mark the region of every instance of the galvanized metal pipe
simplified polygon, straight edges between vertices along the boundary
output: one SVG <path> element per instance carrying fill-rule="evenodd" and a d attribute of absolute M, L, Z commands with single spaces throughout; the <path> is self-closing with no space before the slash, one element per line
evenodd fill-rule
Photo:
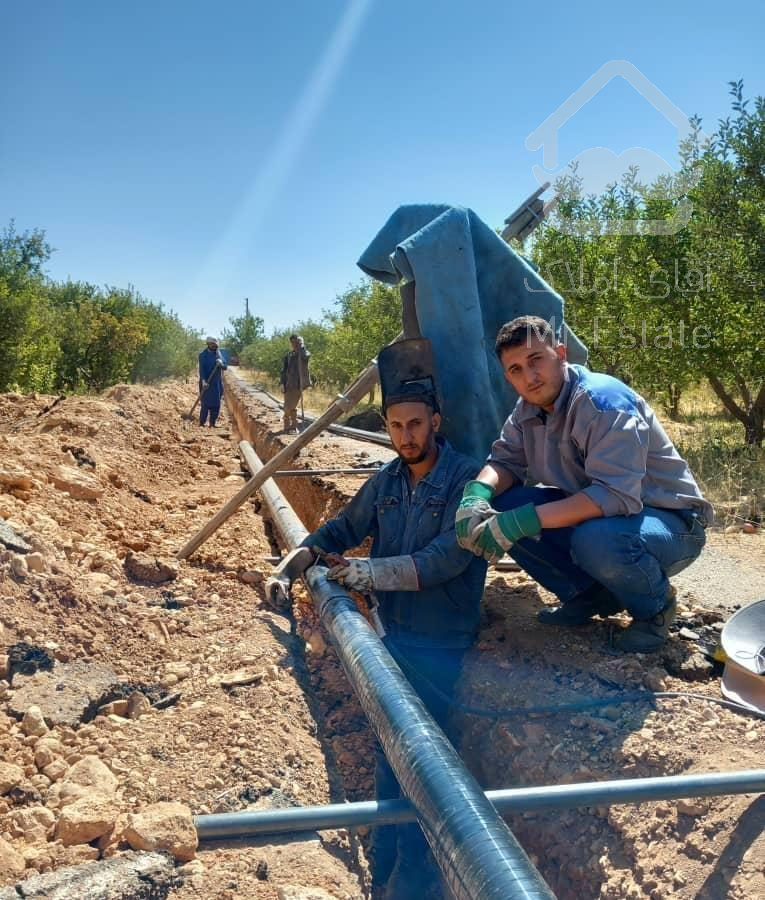
<path fill-rule="evenodd" d="M 366 476 L 377 473 L 380 468 L 362 468 L 328 468 L 281 470 L 274 473 L 273 478 L 292 477 L 300 477 L 340 475 L 349 475 Z"/>
<path fill-rule="evenodd" d="M 483 792 L 384 646 L 344 588 L 326 579 L 326 569 L 318 564 L 307 571 L 305 579 L 324 625 L 345 671 L 403 789 L 414 806 L 421 827 L 453 895 L 459 900 L 553 900 L 554 895 Z M 267 478 L 260 487 L 262 495 L 274 522 L 291 550 L 308 534 L 274 481 Z M 262 464 L 246 441 L 239 446 L 254 475 Z"/>
<path fill-rule="evenodd" d="M 333 433 L 359 440 L 375 443 L 384 446 L 393 446 L 389 436 L 386 432 L 372 432 L 355 428 L 350 426 L 334 423 L 326 428 Z M 261 386 L 252 385 L 253 390 L 259 391 L 267 396 L 281 408 L 283 408 L 283 403 L 266 389 Z M 304 415 L 302 418 L 307 422 L 311 423 L 315 421 L 316 417 L 309 415 Z"/>
<path fill-rule="evenodd" d="M 487 791 L 486 796 L 498 811 L 504 814 L 521 812 L 555 810 L 679 799 L 765 792 L 765 769 L 720 773 L 696 773 L 689 775 L 617 780 Z M 297 833 L 328 829 L 395 824 L 415 821 L 415 810 L 407 800 L 385 800 L 295 808 L 251 811 L 197 816 L 194 823 L 200 840 L 279 833 Z"/>

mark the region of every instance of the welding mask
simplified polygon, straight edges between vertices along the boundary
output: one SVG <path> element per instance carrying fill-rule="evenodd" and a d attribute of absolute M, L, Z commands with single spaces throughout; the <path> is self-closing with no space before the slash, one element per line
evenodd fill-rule
<path fill-rule="evenodd" d="M 435 368 L 431 342 L 425 338 L 419 337 L 399 341 L 387 346 L 381 350 L 378 356 L 378 369 L 382 395 L 382 410 L 384 415 L 390 405 L 403 402 L 425 402 L 435 413 L 440 411 L 435 375 Z"/>

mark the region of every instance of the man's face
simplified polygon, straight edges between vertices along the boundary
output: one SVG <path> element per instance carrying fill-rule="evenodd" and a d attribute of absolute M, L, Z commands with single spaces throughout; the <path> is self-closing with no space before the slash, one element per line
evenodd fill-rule
<path fill-rule="evenodd" d="M 219 345 L 215 342 L 207 342 L 207 348 L 212 351 L 217 351 Z"/>
<path fill-rule="evenodd" d="M 291 346 L 293 350 L 297 350 L 299 347 L 299 339 L 295 338 L 291 338 L 290 341 Z"/>
<path fill-rule="evenodd" d="M 519 345 L 502 349 L 500 358 L 505 378 L 525 401 L 550 411 L 563 386 L 566 349 L 563 343 L 553 347 L 535 336 Z"/>
<path fill-rule="evenodd" d="M 441 416 L 423 402 L 402 402 L 391 405 L 386 411 L 386 425 L 394 448 L 402 460 L 409 465 L 414 465 L 425 459 L 435 446 L 435 435 L 440 425 Z"/>

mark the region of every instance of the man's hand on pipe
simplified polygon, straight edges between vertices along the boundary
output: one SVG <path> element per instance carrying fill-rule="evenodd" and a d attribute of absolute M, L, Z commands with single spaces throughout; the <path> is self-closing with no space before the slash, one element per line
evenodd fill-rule
<path fill-rule="evenodd" d="M 315 560 L 313 552 L 307 547 L 298 547 L 287 554 L 275 569 L 273 573 L 266 581 L 266 601 L 273 607 L 279 610 L 284 610 L 289 608 L 291 604 L 290 590 L 294 580 L 301 576 L 305 570 L 313 564 Z"/>
<path fill-rule="evenodd" d="M 348 589 L 367 594 L 375 589 L 385 591 L 419 591 L 419 583 L 415 564 L 412 556 L 397 556 L 370 559 L 366 558 L 353 558 L 331 568 L 327 574 L 328 579 L 337 581 Z"/>

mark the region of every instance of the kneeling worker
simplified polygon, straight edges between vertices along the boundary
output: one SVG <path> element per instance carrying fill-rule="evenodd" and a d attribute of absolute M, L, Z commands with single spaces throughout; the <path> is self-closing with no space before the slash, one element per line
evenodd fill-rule
<path fill-rule="evenodd" d="M 438 432 L 440 416 L 434 381 L 428 359 L 429 343 L 416 339 L 392 344 L 378 355 L 386 427 L 399 458 L 385 465 L 370 478 L 339 516 L 320 527 L 283 561 L 269 585 L 273 601 L 286 593 L 289 583 L 314 561 L 310 546 L 338 555 L 372 537 L 370 558 L 339 559 L 327 575 L 352 590 L 376 596 L 385 633 L 384 642 L 438 724 L 454 741 L 455 735 L 448 727 L 449 707 L 464 656 L 477 634 L 486 563 L 457 545 L 453 521 L 465 485 L 479 469 L 473 460 L 455 451 Z M 373 881 L 376 888 L 385 885 L 385 899 L 440 897 L 439 874 L 418 824 L 377 827 L 372 835 Z M 375 786 L 377 800 L 399 798 L 400 788 L 379 746 L 376 753 Z"/>
<path fill-rule="evenodd" d="M 667 579 L 696 560 L 705 542 L 705 527 L 713 521 L 713 511 L 647 402 L 618 379 L 566 363 L 566 350 L 543 319 L 525 315 L 501 327 L 494 346 L 506 379 L 520 396 L 477 479 L 467 484 L 455 523 L 459 545 L 493 562 L 506 552 L 540 584 L 559 598 L 558 608 L 541 610 L 537 617 L 547 625 L 575 626 L 587 623 L 593 616 L 613 614 L 626 609 L 634 621 L 616 637 L 617 647 L 626 652 L 653 652 L 664 643 L 676 614 L 675 592 Z"/>

